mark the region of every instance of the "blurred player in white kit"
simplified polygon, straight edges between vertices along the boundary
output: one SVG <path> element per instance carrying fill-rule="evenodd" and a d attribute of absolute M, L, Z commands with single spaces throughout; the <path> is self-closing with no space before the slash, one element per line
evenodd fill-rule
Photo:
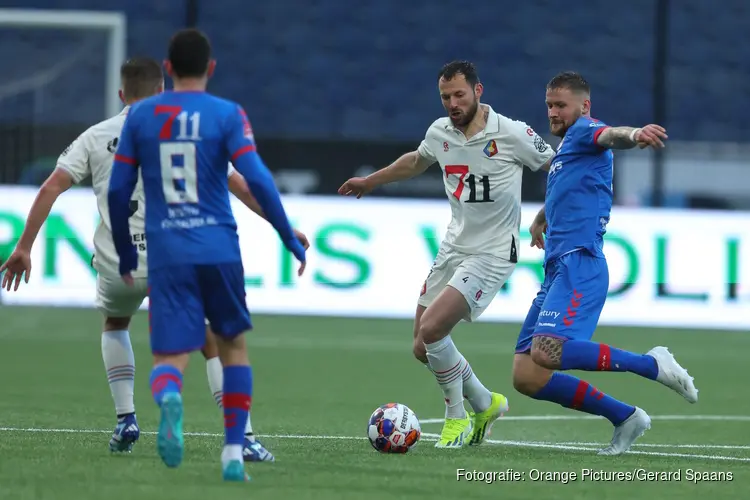
<path fill-rule="evenodd" d="M 81 182 L 91 176 L 100 218 L 94 237 L 94 254 L 92 265 L 97 271 L 96 305 L 105 317 L 102 338 L 102 354 L 113 399 L 118 422 L 109 444 L 111 452 L 130 452 L 140 433 L 135 414 L 134 397 L 135 360 L 128 329 L 132 317 L 139 309 L 148 294 L 145 225 L 145 198 L 140 178 L 131 204 L 130 231 L 139 254 L 138 270 L 133 272 L 134 287 L 127 286 L 120 277 L 118 269 L 119 259 L 115 250 L 109 223 L 107 193 L 117 142 L 130 106 L 138 101 L 164 91 L 164 79 L 160 64 L 155 60 L 144 58 L 133 58 L 122 64 L 120 98 L 126 106 L 120 114 L 94 125 L 81 134 L 59 157 L 56 168 L 41 188 L 30 210 L 23 233 L 14 251 L 0 270 L 3 274 L 2 288 L 17 290 L 24 273 L 27 284 L 31 268 L 31 252 L 32 246 L 56 199 L 73 185 Z M 207 325 L 207 341 L 204 350 L 209 387 L 217 405 L 222 406 L 223 373 L 215 339 Z M 243 448 L 244 461 L 274 461 L 274 457 L 255 437 L 248 417 Z M 262 210 L 250 192 L 244 178 L 229 165 L 228 170 L 230 190 L 248 207 L 262 217 Z M 304 234 L 296 231 L 297 236 L 306 248 L 308 244 Z"/>
<path fill-rule="evenodd" d="M 452 218 L 435 260 L 421 290 L 414 322 L 414 355 L 432 371 L 444 394 L 446 405 L 444 426 L 436 448 L 453 448 L 482 444 L 492 425 L 509 408 L 506 396 L 489 391 L 479 380 L 451 339 L 451 331 L 461 320 L 474 321 L 484 312 L 514 270 L 518 259 L 523 165 L 533 170 L 548 169 L 554 150 L 526 124 L 498 114 L 488 105 L 479 103 L 483 90 L 473 63 L 456 60 L 444 66 L 438 74 L 438 85 L 442 103 L 448 114 L 431 125 L 417 150 L 404 155 L 389 166 L 364 178 L 351 178 L 339 190 L 339 194 L 361 196 L 382 185 L 415 177 L 437 162 L 442 170 L 446 194 L 450 202 Z M 465 397 L 474 411 L 467 413 L 463 402 Z"/>

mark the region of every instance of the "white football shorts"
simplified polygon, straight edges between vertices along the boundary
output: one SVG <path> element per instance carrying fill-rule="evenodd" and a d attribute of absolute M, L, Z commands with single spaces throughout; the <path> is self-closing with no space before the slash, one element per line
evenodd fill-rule
<path fill-rule="evenodd" d="M 134 285 L 131 287 L 125 284 L 120 277 L 110 277 L 97 274 L 96 306 L 105 316 L 117 318 L 132 317 L 139 309 L 148 294 L 148 282 L 147 278 L 134 278 Z"/>
<path fill-rule="evenodd" d="M 516 264 L 504 259 L 487 255 L 470 255 L 452 251 L 447 251 L 441 247 L 421 290 L 418 304 L 427 307 L 431 304 L 446 286 L 450 286 L 461 292 L 470 307 L 470 314 L 463 319 L 470 322 L 480 317 L 498 293 L 503 285 L 514 271 Z"/>

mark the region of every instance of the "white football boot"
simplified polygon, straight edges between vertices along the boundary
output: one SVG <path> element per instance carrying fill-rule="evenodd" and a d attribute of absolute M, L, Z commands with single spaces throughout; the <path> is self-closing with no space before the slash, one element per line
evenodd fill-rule
<path fill-rule="evenodd" d="M 657 361 L 658 370 L 657 381 L 681 395 L 690 403 L 696 403 L 698 400 L 698 391 L 694 384 L 694 379 L 675 359 L 666 347 L 658 346 L 645 353 L 651 356 Z"/>
<path fill-rule="evenodd" d="M 612 456 L 624 453 L 631 447 L 633 443 L 649 429 L 651 424 L 651 419 L 645 411 L 635 406 L 635 412 L 627 419 L 615 428 L 613 437 L 609 446 L 599 451 L 597 455 L 608 455 Z"/>

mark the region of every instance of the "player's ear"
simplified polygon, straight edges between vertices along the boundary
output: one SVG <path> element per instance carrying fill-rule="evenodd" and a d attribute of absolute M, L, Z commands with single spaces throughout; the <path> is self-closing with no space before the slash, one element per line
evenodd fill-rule
<path fill-rule="evenodd" d="M 482 83 L 477 83 L 474 88 L 475 97 L 480 98 L 483 93 L 483 87 Z"/>
<path fill-rule="evenodd" d="M 208 68 L 207 75 L 209 78 L 213 76 L 216 66 L 216 60 L 212 59 L 209 62 Z"/>
<path fill-rule="evenodd" d="M 587 116 L 590 112 L 591 106 L 591 101 L 588 99 L 584 99 L 582 105 L 582 114 Z"/>
<path fill-rule="evenodd" d="M 123 90 L 121 89 L 118 90 L 118 95 L 122 103 L 125 104 L 126 102 L 124 96 Z"/>

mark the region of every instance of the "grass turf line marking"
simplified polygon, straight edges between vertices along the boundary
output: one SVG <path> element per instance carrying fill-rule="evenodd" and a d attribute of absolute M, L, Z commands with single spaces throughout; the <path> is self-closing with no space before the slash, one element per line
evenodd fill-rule
<path fill-rule="evenodd" d="M 589 443 L 562 444 L 552 443 L 544 443 L 517 441 L 485 439 L 485 443 L 500 445 L 513 446 L 529 448 L 556 449 L 568 451 L 597 451 L 607 445 L 587 446 Z M 750 462 L 750 457 L 736 457 L 715 455 L 677 453 L 663 452 L 637 451 L 631 449 L 624 454 L 669 457 L 678 458 L 701 459 L 725 461 Z M 437 434 L 426 434 L 422 433 L 422 437 L 436 438 L 440 436 Z"/>
<path fill-rule="evenodd" d="M 730 421 L 741 422 L 750 421 L 750 415 L 656 415 L 649 417 L 653 420 L 674 421 Z M 604 417 L 588 415 L 523 415 L 519 416 L 511 415 L 501 417 L 501 421 L 550 421 L 559 420 L 563 421 L 568 420 L 572 421 L 581 420 L 603 420 Z M 420 419 L 420 424 L 436 424 L 445 422 L 443 418 L 434 418 L 430 419 Z"/>
<path fill-rule="evenodd" d="M 568 451 L 596 451 L 606 445 L 591 443 L 553 443 L 499 440 L 486 439 L 485 443 L 500 445 L 534 448 L 553 449 Z M 716 455 L 659 452 L 639 451 L 629 450 L 627 454 L 711 460 L 724 461 L 750 462 L 750 457 L 736 457 Z M 110 434 L 110 430 L 80 429 L 58 429 L 36 428 L 0 427 L 0 432 L 37 433 Z M 257 437 L 281 439 L 330 440 L 366 440 L 365 436 L 298 435 L 292 434 L 257 434 Z M 203 437 L 223 437 L 223 434 L 202 432 L 185 432 L 184 436 Z M 439 436 L 438 434 L 422 433 L 422 440 L 429 442 L 435 442 Z M 145 435 L 157 435 L 155 431 L 140 431 Z M 738 445 L 735 449 L 750 449 L 750 446 L 741 447 Z M 711 445 L 700 445 L 704 448 L 710 448 Z"/>

